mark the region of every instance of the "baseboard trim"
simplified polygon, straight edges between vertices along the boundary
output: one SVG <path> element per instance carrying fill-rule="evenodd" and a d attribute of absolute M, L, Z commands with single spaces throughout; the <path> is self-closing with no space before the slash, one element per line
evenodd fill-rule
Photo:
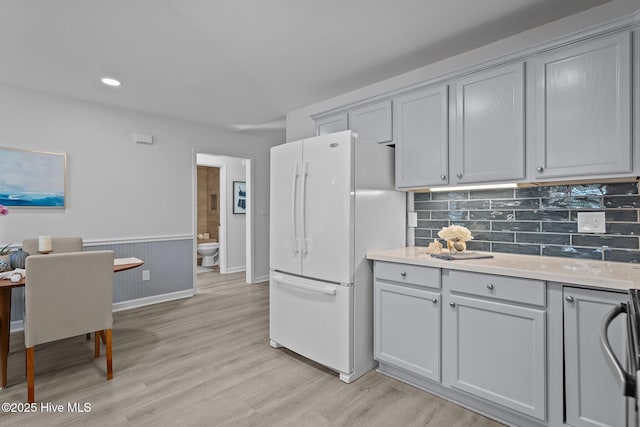
<path fill-rule="evenodd" d="M 194 296 L 194 292 L 192 288 L 187 290 L 164 294 L 141 298 L 117 303 L 113 303 L 112 310 L 115 312 L 122 311 L 154 304 L 187 298 Z M 15 332 L 22 331 L 24 328 L 23 320 L 19 320 L 15 321 L 12 321 L 10 325 L 10 332 Z"/>
<path fill-rule="evenodd" d="M 13 332 L 22 331 L 24 328 L 23 320 L 20 320 L 16 321 L 12 321 L 10 325 L 10 332 Z"/>
<path fill-rule="evenodd" d="M 255 284 L 269 281 L 269 275 L 265 275 L 263 276 L 255 277 L 253 282 L 250 284 Z"/>
<path fill-rule="evenodd" d="M 225 274 L 233 273 L 242 272 L 246 271 L 246 266 L 237 266 L 239 267 L 235 267 L 227 268 Z"/>
<path fill-rule="evenodd" d="M 163 294 L 146 297 L 115 303 L 113 305 L 113 311 L 116 312 L 144 306 L 186 298 L 192 297 L 194 294 L 194 289 L 188 289 L 186 290 Z"/>

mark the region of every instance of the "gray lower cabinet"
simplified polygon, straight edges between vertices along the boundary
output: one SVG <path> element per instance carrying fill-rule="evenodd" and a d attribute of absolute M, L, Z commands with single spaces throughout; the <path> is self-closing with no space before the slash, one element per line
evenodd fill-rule
<path fill-rule="evenodd" d="M 374 312 L 377 313 L 374 328 L 374 358 L 404 369 L 434 381 L 440 381 L 440 314 L 441 308 L 440 293 L 393 284 L 376 282 L 374 297 Z"/>
<path fill-rule="evenodd" d="M 376 262 L 374 290 L 374 358 L 433 381 L 440 382 L 441 330 L 440 269 L 382 262 Z"/>
<path fill-rule="evenodd" d="M 451 363 L 445 366 L 445 385 L 457 389 L 539 419 L 546 419 L 546 358 L 545 335 L 545 310 L 460 295 L 448 295 L 445 300 L 446 306 L 443 313 L 443 334 L 445 338 L 443 345 L 443 351 Z"/>
<path fill-rule="evenodd" d="M 376 261 L 374 287 L 374 358 L 380 362 L 380 371 L 484 413 L 510 425 L 535 426 L 626 426 L 628 420 L 634 420 L 633 402 L 622 396 L 621 387 L 601 347 L 600 336 L 601 324 L 607 312 L 628 298 L 626 293 L 575 287 L 533 279 L 387 262 Z M 626 360 L 626 318 L 620 315 L 609 327 L 609 336 L 613 349 L 621 360 Z"/>
<path fill-rule="evenodd" d="M 566 423 L 574 427 L 591 426 L 626 426 L 626 403 L 619 385 L 602 351 L 600 340 L 600 329 L 602 321 L 608 311 L 618 304 L 628 299 L 627 295 L 611 292 L 576 288 L 564 287 L 563 291 L 564 303 L 564 343 L 565 405 Z M 612 347 L 619 359 L 624 360 L 626 355 L 624 317 L 620 315 L 609 328 L 609 336 Z"/>

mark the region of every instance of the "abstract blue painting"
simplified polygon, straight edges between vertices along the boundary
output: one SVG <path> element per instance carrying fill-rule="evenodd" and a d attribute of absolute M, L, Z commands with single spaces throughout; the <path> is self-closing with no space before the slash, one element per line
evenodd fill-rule
<path fill-rule="evenodd" d="M 36 207 L 65 208 L 66 160 L 66 155 L 64 154 L 19 150 L 0 147 L 0 204 L 10 207 Z"/>

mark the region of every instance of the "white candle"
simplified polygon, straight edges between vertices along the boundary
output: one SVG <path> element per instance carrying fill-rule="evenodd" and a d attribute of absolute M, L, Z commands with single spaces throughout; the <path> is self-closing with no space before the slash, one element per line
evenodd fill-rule
<path fill-rule="evenodd" d="M 47 252 L 52 251 L 52 237 L 49 235 L 45 235 L 43 236 L 39 236 L 38 239 L 38 251 L 41 252 Z"/>

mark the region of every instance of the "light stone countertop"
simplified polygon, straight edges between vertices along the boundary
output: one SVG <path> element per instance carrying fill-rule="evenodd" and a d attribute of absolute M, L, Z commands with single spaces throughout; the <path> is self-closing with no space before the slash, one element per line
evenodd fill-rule
<path fill-rule="evenodd" d="M 367 253 L 367 258 L 373 260 L 408 264 L 449 269 L 535 279 L 604 289 L 619 290 L 627 290 L 631 288 L 640 288 L 640 265 L 631 263 L 609 262 L 568 258 L 498 253 L 490 253 L 494 257 L 487 259 L 453 260 L 436 259 L 425 253 L 426 248 L 413 246 L 386 250 L 371 251 Z"/>

